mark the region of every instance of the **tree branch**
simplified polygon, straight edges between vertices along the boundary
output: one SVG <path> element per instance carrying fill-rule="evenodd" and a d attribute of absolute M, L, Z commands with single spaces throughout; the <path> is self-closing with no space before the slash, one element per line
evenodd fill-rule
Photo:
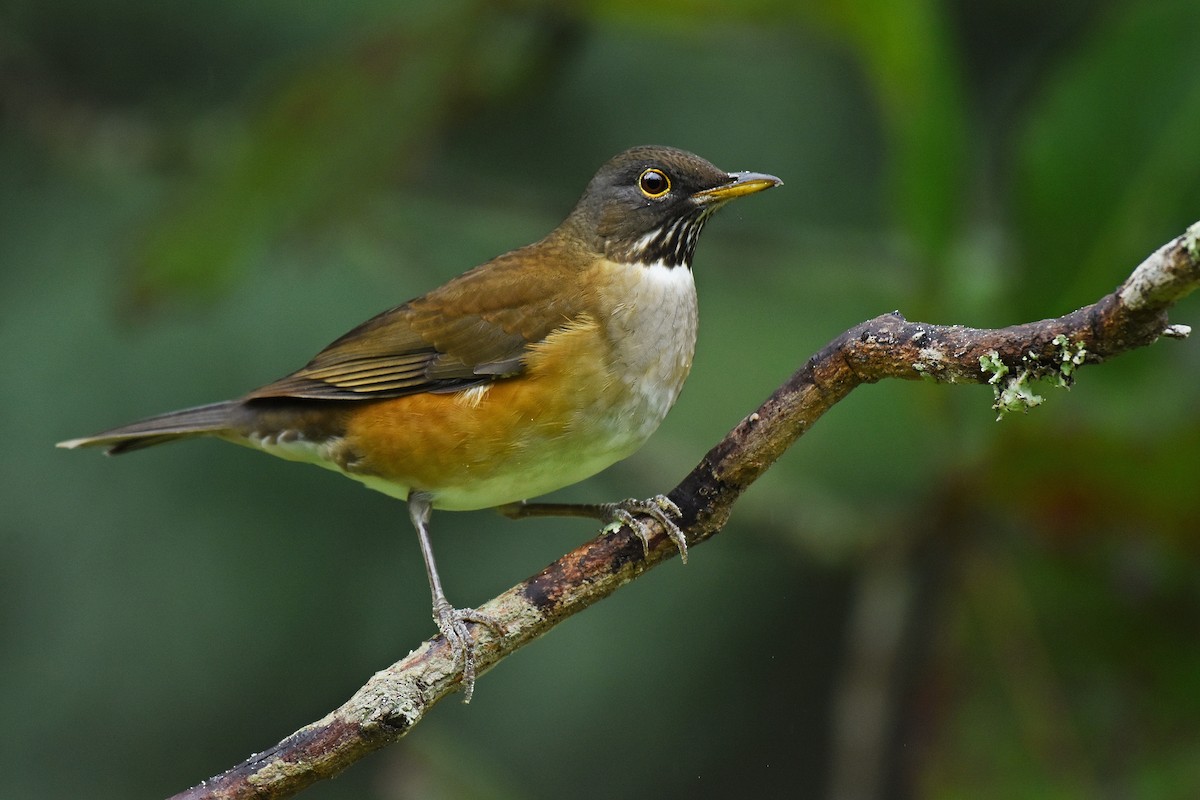
<path fill-rule="evenodd" d="M 1161 336 L 1186 337 L 1190 328 L 1168 325 L 1167 310 L 1200 284 L 1200 221 L 1145 260 L 1117 290 L 1093 304 L 1058 318 L 991 330 L 908 322 L 898 313 L 884 315 L 852 327 L 816 354 L 758 409 L 740 422 L 668 496 L 683 510 L 680 526 L 693 547 L 721 530 L 736 499 L 832 406 L 858 386 L 886 378 L 923 379 L 952 383 L 991 383 L 1000 413 L 1039 403 L 1032 381 L 1045 378 L 1069 386 L 1076 369 L 1152 343 Z M 174 797 L 178 799 L 288 798 L 318 780 L 332 776 L 368 753 L 406 735 L 435 704 L 457 689 L 460 679 L 448 644 L 439 636 L 427 641 L 391 667 L 376 674 L 343 706 L 226 772 Z M 504 623 L 508 632 L 501 638 L 475 625 L 480 674 L 567 617 L 581 611 L 677 552 L 660 527 L 645 552 L 636 536 L 625 527 L 588 542 L 479 608 Z"/>

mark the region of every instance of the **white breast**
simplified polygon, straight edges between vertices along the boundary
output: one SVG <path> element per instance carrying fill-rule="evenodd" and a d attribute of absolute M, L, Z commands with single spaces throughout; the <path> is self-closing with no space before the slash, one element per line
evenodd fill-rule
<path fill-rule="evenodd" d="M 616 273 L 608 284 L 613 295 L 609 299 L 613 309 L 605 327 L 612 346 L 614 372 L 624 384 L 619 390 L 625 395 L 622 426 L 640 444 L 656 429 L 678 397 L 691 366 L 695 349 L 698 317 L 696 291 L 692 271 L 685 266 L 669 267 L 663 264 L 618 264 L 609 262 L 604 267 Z"/>

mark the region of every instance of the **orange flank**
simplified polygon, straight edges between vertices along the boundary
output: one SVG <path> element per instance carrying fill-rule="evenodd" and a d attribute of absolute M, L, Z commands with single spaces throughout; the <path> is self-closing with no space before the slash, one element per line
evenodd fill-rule
<path fill-rule="evenodd" d="M 343 446 L 350 459 L 345 472 L 362 480 L 369 476 L 393 485 L 387 493 L 402 494 L 403 488 L 430 493 L 434 507 L 463 510 L 489 507 L 535 496 L 578 481 L 627 455 L 642 442 L 624 431 L 614 412 L 628 402 L 628 389 L 614 376 L 606 334 L 590 315 L 583 315 L 529 348 L 522 378 L 496 381 L 453 393 L 425 393 L 372 402 L 350 412 L 346 419 Z"/>

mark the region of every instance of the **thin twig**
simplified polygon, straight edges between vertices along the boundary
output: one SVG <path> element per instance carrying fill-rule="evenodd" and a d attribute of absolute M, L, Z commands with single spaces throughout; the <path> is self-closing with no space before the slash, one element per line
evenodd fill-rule
<path fill-rule="evenodd" d="M 668 496 L 683 510 L 680 526 L 693 548 L 721 530 L 737 498 L 832 406 L 858 386 L 886 378 L 923 379 L 953 383 L 991 383 L 1000 413 L 1040 403 L 1033 383 L 1041 378 L 1068 385 L 1077 369 L 1153 343 L 1161 336 L 1186 338 L 1188 327 L 1168 324 L 1167 310 L 1200 284 L 1200 221 L 1145 260 L 1117 290 L 1093 304 L 1058 318 L 992 330 L 907 322 L 899 313 L 886 314 L 851 328 L 817 353 L 759 408 L 740 422 Z M 390 667 L 376 674 L 343 706 L 228 771 L 178 795 L 176 799 L 284 798 L 344 769 L 364 755 L 406 735 L 435 704 L 456 690 L 460 680 L 449 646 L 436 636 Z M 540 572 L 480 607 L 479 611 L 500 619 L 508 632 L 499 637 L 475 625 L 479 674 L 566 618 L 590 606 L 678 551 L 655 521 L 656 532 L 644 553 L 641 541 L 627 528 L 604 534 L 559 559 Z"/>

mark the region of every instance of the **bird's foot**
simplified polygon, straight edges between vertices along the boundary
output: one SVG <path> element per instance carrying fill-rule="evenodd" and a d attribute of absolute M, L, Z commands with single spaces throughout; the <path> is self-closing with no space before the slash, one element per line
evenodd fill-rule
<path fill-rule="evenodd" d="M 599 509 L 603 512 L 607 527 L 629 526 L 642 543 L 644 554 L 649 552 L 651 530 L 648 525 L 633 515 L 638 514 L 647 515 L 659 523 L 678 550 L 682 563 L 687 564 L 688 547 L 685 535 L 676 522 L 682 515 L 681 509 L 665 495 L 659 494 L 646 499 L 631 498 L 619 502 L 599 504 Z"/>
<path fill-rule="evenodd" d="M 469 703 L 472 699 L 477 675 L 475 653 L 475 644 L 467 623 L 484 625 L 499 637 L 507 633 L 504 624 L 497 618 L 473 608 L 455 608 L 443 598 L 435 602 L 433 609 L 433 618 L 438 628 L 450 647 L 454 663 L 461 666 L 464 694 L 463 703 Z"/>

